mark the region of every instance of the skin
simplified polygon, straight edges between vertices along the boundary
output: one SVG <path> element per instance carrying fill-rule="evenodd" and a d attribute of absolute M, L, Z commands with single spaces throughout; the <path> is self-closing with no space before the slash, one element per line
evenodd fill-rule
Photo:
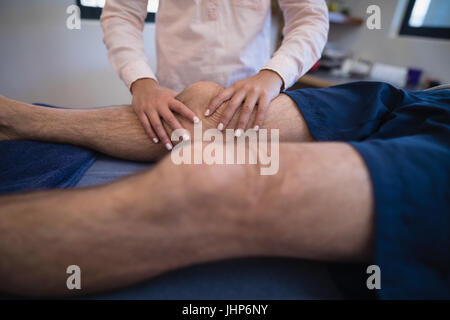
<path fill-rule="evenodd" d="M 207 116 L 211 115 L 226 101 L 230 101 L 218 125 L 219 130 L 225 129 L 239 108 L 243 105 L 236 127 L 236 136 L 240 136 L 250 122 L 250 118 L 254 109 L 258 104 L 258 111 L 254 120 L 253 128 L 257 130 L 262 127 L 269 104 L 280 92 L 283 86 L 283 80 L 276 72 L 269 70 L 261 70 L 258 74 L 239 81 L 225 90 L 216 95 L 211 101 L 207 109 L 201 111 Z M 160 139 L 169 152 L 173 147 L 168 130 L 163 125 L 162 118 L 171 130 L 182 129 L 183 127 L 175 116 L 174 112 L 195 123 L 199 120 L 195 113 L 184 104 L 175 98 L 176 92 L 159 85 L 154 79 L 144 78 L 134 82 L 130 88 L 133 95 L 132 104 L 134 110 L 148 135 L 154 143 L 159 143 Z"/>
<path fill-rule="evenodd" d="M 279 256 L 332 261 L 367 261 L 373 254 L 373 193 L 367 169 L 359 154 L 349 145 L 341 143 L 313 143 L 306 125 L 294 103 L 286 95 L 274 99 L 272 107 L 288 112 L 296 112 L 295 121 L 284 120 L 282 112 L 274 113 L 271 125 L 280 127 L 284 141 L 295 140 L 280 144 L 280 167 L 277 175 L 260 176 L 259 165 L 174 165 L 167 155 L 152 170 L 125 178 L 117 182 L 92 188 L 34 192 L 0 197 L 0 291 L 39 296 L 81 294 L 66 289 L 66 266 L 76 264 L 82 268 L 82 293 L 90 293 L 125 286 L 179 267 L 220 259 L 255 256 Z M 140 143 L 149 139 L 132 110 L 128 108 L 89 111 L 44 109 L 34 113 L 30 110 L 36 107 L 0 98 L 0 137 L 16 139 L 35 137 L 40 140 L 86 143 L 111 154 L 122 154 L 124 158 L 151 158 L 164 156 L 165 149 L 150 142 L 147 151 Z M 199 83 L 185 90 L 178 99 L 192 108 L 204 108 L 222 88 L 210 83 Z M 95 120 L 87 124 L 68 125 L 68 119 L 89 121 L 89 117 Z M 204 121 L 213 129 L 220 118 L 216 115 Z M 117 117 L 100 121 L 99 114 L 105 115 L 114 110 Z M 13 124 L 16 117 L 28 125 L 20 128 Z"/>
<path fill-rule="evenodd" d="M 183 129 L 180 123 L 173 113 L 176 112 L 195 123 L 198 122 L 198 118 L 192 110 L 175 98 L 176 92 L 167 88 L 160 86 L 155 80 L 146 78 L 140 79 L 134 82 L 131 87 L 131 91 L 133 95 L 132 104 L 133 108 L 147 133 L 154 143 L 158 143 L 160 139 L 169 152 L 173 146 L 161 120 L 162 118 L 172 130 Z"/>
<path fill-rule="evenodd" d="M 225 101 L 230 101 L 220 120 L 217 128 L 221 131 L 228 127 L 231 120 L 239 108 L 240 112 L 239 117 L 236 127 L 236 131 L 235 135 L 238 137 L 245 131 L 250 123 L 250 117 L 257 104 L 258 105 L 256 114 L 252 128 L 257 130 L 263 125 L 266 112 L 270 102 L 277 97 L 284 86 L 282 78 L 274 71 L 263 69 L 257 74 L 237 82 L 214 97 L 205 111 L 205 116 L 212 115 Z"/>

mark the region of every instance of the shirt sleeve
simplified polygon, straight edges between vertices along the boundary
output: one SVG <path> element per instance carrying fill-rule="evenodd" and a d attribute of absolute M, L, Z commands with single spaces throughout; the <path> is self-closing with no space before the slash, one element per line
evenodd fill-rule
<path fill-rule="evenodd" d="M 101 24 L 104 35 L 104 42 L 107 48 L 109 59 L 113 67 L 116 72 L 130 89 L 133 82 L 142 78 L 151 78 L 156 80 L 156 77 L 149 65 L 145 54 L 144 47 L 143 31 L 147 14 L 147 10 L 148 0 L 107 0 L 101 16 Z"/>
<path fill-rule="evenodd" d="M 281 46 L 274 54 L 271 60 L 265 65 L 263 69 L 268 69 L 276 72 L 280 75 L 284 82 L 284 89 L 289 88 L 315 64 L 319 59 L 327 41 L 329 26 L 328 10 L 324 0 L 278 0 L 285 19 L 285 25 L 283 29 L 283 40 Z"/>

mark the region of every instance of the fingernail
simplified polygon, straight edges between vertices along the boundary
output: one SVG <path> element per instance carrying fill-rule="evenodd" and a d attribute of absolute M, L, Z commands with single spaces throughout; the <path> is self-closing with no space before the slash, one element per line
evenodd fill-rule
<path fill-rule="evenodd" d="M 257 131 L 259 130 L 259 126 L 257 125 L 255 125 L 254 130 Z"/>
<path fill-rule="evenodd" d="M 183 141 L 187 141 L 190 140 L 190 136 L 188 134 L 184 134 L 183 137 Z"/>
<path fill-rule="evenodd" d="M 216 128 L 220 131 L 221 131 L 225 128 L 224 127 L 223 123 L 219 123 L 218 127 Z"/>
<path fill-rule="evenodd" d="M 195 123 L 199 123 L 200 122 L 199 118 L 195 116 L 193 119 L 194 124 Z"/>
<path fill-rule="evenodd" d="M 210 111 L 208 108 L 205 112 L 205 116 L 209 116 L 210 112 Z"/>
<path fill-rule="evenodd" d="M 242 129 L 237 129 L 235 132 L 235 136 L 238 137 L 240 137 L 242 133 Z"/>
<path fill-rule="evenodd" d="M 166 145 L 165 145 L 168 151 L 169 149 L 169 151 L 172 150 L 172 145 L 170 143 L 166 143 Z"/>
<path fill-rule="evenodd" d="M 156 138 L 153 138 L 153 142 L 156 144 L 160 141 Z"/>

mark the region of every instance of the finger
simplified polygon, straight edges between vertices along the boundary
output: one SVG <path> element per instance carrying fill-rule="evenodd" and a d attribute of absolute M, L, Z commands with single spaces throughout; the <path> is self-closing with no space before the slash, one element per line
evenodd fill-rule
<path fill-rule="evenodd" d="M 231 98 L 235 92 L 235 87 L 231 86 L 220 93 L 211 101 L 209 105 L 205 111 L 205 116 L 209 116 L 215 112 L 223 103 Z"/>
<path fill-rule="evenodd" d="M 248 95 L 240 112 L 238 123 L 236 129 L 237 127 L 237 129 L 234 136 L 239 137 L 246 128 L 253 110 L 254 109 L 259 97 L 257 93 L 253 92 Z"/>
<path fill-rule="evenodd" d="M 270 100 L 266 95 L 261 95 L 258 102 L 258 110 L 255 119 L 253 127 L 254 130 L 258 130 L 262 127 L 265 117 L 266 112 L 269 106 Z"/>
<path fill-rule="evenodd" d="M 174 99 L 174 101 L 169 105 L 170 109 L 176 112 L 187 119 L 193 122 L 193 123 L 197 123 L 200 121 L 199 119 L 193 111 L 185 105 L 179 101 Z"/>
<path fill-rule="evenodd" d="M 157 143 L 160 142 L 151 126 L 150 122 L 146 114 L 144 113 L 143 113 L 138 116 L 138 117 L 142 124 L 146 132 L 152 140 L 155 143 Z"/>
<path fill-rule="evenodd" d="M 228 126 L 229 123 L 234 115 L 236 111 L 241 105 L 246 95 L 246 91 L 242 90 L 239 90 L 233 97 L 226 108 L 217 128 L 217 129 L 221 131 Z"/>
<path fill-rule="evenodd" d="M 168 109 L 167 110 L 161 113 L 161 115 L 164 120 L 172 130 L 183 130 L 184 132 L 182 136 L 184 141 L 185 140 L 189 140 L 190 138 L 189 134 L 187 132 L 179 122 L 178 120 L 171 111 L 172 110 Z"/>
<path fill-rule="evenodd" d="M 163 143 L 166 148 L 166 149 L 170 151 L 173 147 L 171 142 L 165 129 L 157 112 L 152 112 L 149 118 L 152 126 L 156 133 Z"/>

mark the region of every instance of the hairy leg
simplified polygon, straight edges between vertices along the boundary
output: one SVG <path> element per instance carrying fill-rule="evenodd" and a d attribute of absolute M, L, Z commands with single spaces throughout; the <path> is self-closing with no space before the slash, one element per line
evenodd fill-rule
<path fill-rule="evenodd" d="M 336 143 L 290 143 L 280 145 L 280 167 L 277 175 L 261 176 L 257 165 L 187 165 L 175 166 L 168 157 L 150 171 L 99 187 L 75 190 L 41 192 L 0 198 L 0 290 L 34 295 L 73 294 L 87 293 L 125 286 L 175 268 L 203 262 L 234 257 L 255 256 L 282 256 L 329 260 L 364 260 L 372 254 L 373 230 L 373 198 L 368 172 L 358 153 L 349 145 Z M 72 264 L 80 266 L 82 271 L 82 291 L 67 291 L 65 269 Z"/>
<path fill-rule="evenodd" d="M 149 139 L 134 112 L 129 106 L 123 106 L 84 110 L 58 109 L 34 106 L 0 97 L 0 140 L 10 139 L 35 140 L 72 144 L 90 148 L 115 157 L 137 161 L 152 161 L 163 157 L 167 152 L 162 144 L 155 144 Z M 271 103 L 264 127 L 280 129 L 280 141 L 313 141 L 301 114 L 293 101 L 285 95 L 281 95 Z M 202 121 L 203 130 L 216 127 L 226 105 L 224 104 L 213 116 L 206 119 L 202 116 L 203 111 L 210 101 L 222 88 L 216 84 L 209 82 L 199 82 L 184 90 L 177 98 L 195 111 Z M 193 131 L 193 124 L 185 119 L 177 115 L 178 120 L 192 135 Z M 238 117 L 237 114 L 230 124 L 231 129 L 236 124 Z"/>

